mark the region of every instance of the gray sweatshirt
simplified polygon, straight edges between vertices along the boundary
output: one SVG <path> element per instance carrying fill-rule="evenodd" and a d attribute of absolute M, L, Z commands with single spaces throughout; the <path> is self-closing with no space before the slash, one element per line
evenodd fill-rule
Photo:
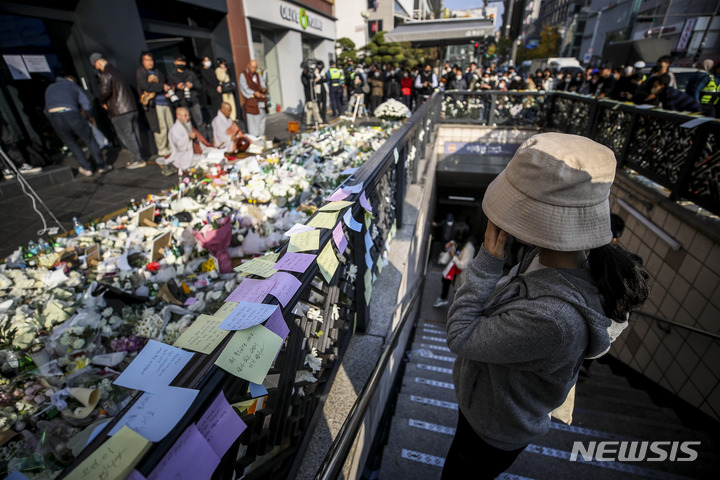
<path fill-rule="evenodd" d="M 451 351 L 458 355 L 455 362 L 453 376 L 459 407 L 477 434 L 488 443 L 500 449 L 511 450 L 523 447 L 547 431 L 550 423 L 550 412 L 562 404 L 576 380 L 583 358 L 593 358 L 608 352 L 611 342 L 627 324 L 614 322 L 604 315 L 600 294 L 587 270 L 546 268 L 523 273 L 534 255 L 528 255 L 524 264 L 514 268 L 508 280 L 498 284 L 502 277 L 504 260 L 495 257 L 483 247 L 468 269 L 467 280 L 459 290 L 449 312 L 447 326 L 447 342 Z"/>

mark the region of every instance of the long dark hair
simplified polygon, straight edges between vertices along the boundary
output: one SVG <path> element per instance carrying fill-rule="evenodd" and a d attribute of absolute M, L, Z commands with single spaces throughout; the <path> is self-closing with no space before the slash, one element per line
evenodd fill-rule
<path fill-rule="evenodd" d="M 605 312 L 608 317 L 619 322 L 627 321 L 627 315 L 632 311 L 638 308 L 647 300 L 650 291 L 649 276 L 645 268 L 626 251 L 616 244 L 609 244 L 590 250 L 588 257 L 588 264 L 594 280 L 605 300 Z"/>

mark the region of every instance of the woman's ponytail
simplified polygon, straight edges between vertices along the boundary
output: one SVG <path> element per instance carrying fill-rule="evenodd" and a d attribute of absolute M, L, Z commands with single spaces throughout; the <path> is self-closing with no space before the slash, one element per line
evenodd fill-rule
<path fill-rule="evenodd" d="M 650 290 L 649 275 L 642 265 L 630 256 L 630 254 L 620 247 L 613 244 L 608 244 L 601 247 L 590 250 L 588 257 L 589 268 L 597 286 L 605 299 L 605 312 L 608 317 L 616 321 L 622 322 L 626 320 L 629 313 L 638 308 L 647 300 Z"/>

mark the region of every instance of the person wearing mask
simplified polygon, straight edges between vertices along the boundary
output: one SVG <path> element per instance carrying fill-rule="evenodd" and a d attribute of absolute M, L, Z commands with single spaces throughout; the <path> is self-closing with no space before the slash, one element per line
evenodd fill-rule
<path fill-rule="evenodd" d="M 136 71 L 136 81 L 140 97 L 140 101 L 148 124 L 153 135 L 158 155 L 163 157 L 169 155 L 168 132 L 174 122 L 169 100 L 166 95 L 170 88 L 161 72 L 154 67 L 154 55 L 148 51 L 141 53 L 141 64 Z"/>
<path fill-rule="evenodd" d="M 410 76 L 410 72 L 405 68 L 400 79 L 401 101 L 408 109 L 412 110 L 412 90 L 413 80 Z"/>
<path fill-rule="evenodd" d="M 303 86 L 305 98 L 304 113 L 305 111 L 305 125 L 309 126 L 322 124 L 323 122 L 319 111 L 317 98 L 315 88 L 316 81 L 315 62 L 314 60 L 307 60 L 303 62 L 303 70 L 301 74 L 301 81 Z"/>
<path fill-rule="evenodd" d="M 454 283 L 456 293 L 465 281 L 467 277 L 467 268 L 472 261 L 475 255 L 475 250 L 474 243 L 471 237 L 469 228 L 464 229 L 458 229 L 455 233 L 454 239 L 445 245 L 445 251 L 450 254 L 450 260 L 443 271 L 441 295 L 434 302 L 433 307 L 438 308 L 445 306 L 449 303 L 448 299 L 450 286 Z"/>
<path fill-rule="evenodd" d="M 471 85 L 473 84 L 473 77 L 476 75 L 477 65 L 475 62 L 471 62 L 469 68 L 469 69 L 464 75 L 465 81 L 469 88 L 472 89 Z"/>
<path fill-rule="evenodd" d="M 517 75 L 514 75 L 511 79 L 510 83 L 508 85 L 508 90 L 523 90 L 525 89 L 524 84 L 521 77 Z"/>
<path fill-rule="evenodd" d="M 234 122 L 238 122 L 238 111 L 235 100 L 235 90 L 234 83 L 229 72 L 227 62 L 223 57 L 217 57 L 216 62 L 215 75 L 219 84 L 228 86 L 229 91 L 222 91 L 222 101 L 230 105 L 231 107 L 231 117 Z"/>
<path fill-rule="evenodd" d="M 202 115 L 202 111 L 199 100 L 200 83 L 196 75 L 188 66 L 187 58 L 184 55 L 180 54 L 174 58 L 174 70 L 168 76 L 168 81 L 179 100 L 178 105 L 182 106 L 188 109 L 195 127 L 205 129 Z"/>
<path fill-rule="evenodd" d="M 599 80 L 592 94 L 598 98 L 609 98 L 612 92 L 615 87 L 615 79 L 612 73 L 612 65 L 606 64 L 601 68 L 600 73 Z"/>
<path fill-rule="evenodd" d="M 330 67 L 327 73 L 327 80 L 329 88 L 330 100 L 333 116 L 338 117 L 342 111 L 342 104 L 344 84 L 344 76 L 342 70 L 337 67 L 335 60 L 330 60 Z"/>
<path fill-rule="evenodd" d="M 669 55 L 664 55 L 657 59 L 656 66 L 659 67 L 658 76 L 667 74 L 670 79 L 670 83 L 668 86 L 672 88 L 677 89 L 677 83 L 675 78 L 674 73 L 669 70 L 672 60 L 672 59 Z"/>
<path fill-rule="evenodd" d="M 121 72 L 107 61 L 101 54 L 96 52 L 90 56 L 90 62 L 99 73 L 99 90 L 98 101 L 107 112 L 113 126 L 124 148 L 130 152 L 131 160 L 126 164 L 126 168 L 133 169 L 145 167 L 147 163 L 142 159 L 141 146 L 141 137 L 139 129 L 137 106 L 134 94 L 130 85 Z"/>
<path fill-rule="evenodd" d="M 583 71 L 577 71 L 574 76 L 569 87 L 568 91 L 578 93 L 580 92 L 585 82 L 585 77 Z"/>
<path fill-rule="evenodd" d="M 369 111 L 372 115 L 374 111 L 382 102 L 384 90 L 384 82 L 382 76 L 382 72 L 376 69 L 372 73 L 369 82 L 371 88 L 369 102 Z"/>
<path fill-rule="evenodd" d="M 558 83 L 555 89 L 555 90 L 560 91 L 569 92 L 570 90 L 570 86 L 572 83 L 572 75 L 569 73 L 567 73 L 562 76 L 562 81 Z"/>
<path fill-rule="evenodd" d="M 390 99 L 400 100 L 401 93 L 400 88 L 400 71 L 391 64 L 387 64 L 386 69 L 383 75 L 384 86 L 385 90 L 384 95 L 385 100 Z"/>
<path fill-rule="evenodd" d="M 202 57 L 202 67 L 200 70 L 201 90 L 200 94 L 204 120 L 207 124 L 211 122 L 214 114 L 219 108 L 222 101 L 222 88 L 215 71 L 212 59 L 208 56 Z"/>
<path fill-rule="evenodd" d="M 453 369 L 453 380 L 458 406 L 458 424 L 443 466 L 441 480 L 467 478 L 468 464 L 474 465 L 472 479 L 494 479 L 509 468 L 524 449 L 549 431 L 552 411 L 563 405 L 576 382 L 583 359 L 603 356 L 628 324 L 629 313 L 641 307 L 649 295 L 649 274 L 620 248 L 612 244 L 609 197 L 617 166 L 612 150 L 585 137 L 558 133 L 543 133 L 526 139 L 503 171 L 488 186 L 481 205 L 488 222 L 482 247 L 467 269 L 466 281 L 457 291 L 447 317 L 447 347 L 457 355 Z M 532 246 L 505 276 L 506 244 L 510 236 Z M 539 173 L 546 180 L 539 183 Z"/>
<path fill-rule="evenodd" d="M 615 86 L 610 95 L 611 99 L 619 101 L 628 101 L 628 94 L 634 93 L 635 88 L 631 80 L 634 70 L 632 66 L 628 66 L 623 69 L 623 75 L 615 82 Z"/>
<path fill-rule="evenodd" d="M 369 85 L 366 84 L 362 75 L 358 73 L 355 73 L 352 79 L 352 87 L 349 91 L 349 98 L 347 108 L 347 114 L 352 115 L 357 107 L 359 112 L 365 107 L 365 91 L 369 92 Z"/>
<path fill-rule="evenodd" d="M 431 95 L 434 89 L 438 87 L 438 80 L 430 64 L 426 64 L 423 70 L 416 78 L 414 84 L 417 97 L 417 101 L 416 108 L 425 102 Z"/>
<path fill-rule="evenodd" d="M 454 69 L 454 75 L 450 81 L 449 86 L 448 84 L 448 89 L 453 90 L 467 90 L 468 87 L 463 76 L 460 68 Z"/>
<path fill-rule="evenodd" d="M 315 76 L 315 81 L 314 88 L 322 123 L 327 123 L 327 101 L 328 93 L 325 79 L 327 78 L 327 72 L 324 66 L 324 62 L 321 60 L 316 61 Z"/>
<path fill-rule="evenodd" d="M 700 103 L 703 114 L 709 117 L 717 117 L 720 112 L 718 109 L 718 100 L 720 97 L 720 61 L 713 66 L 712 60 L 704 60 L 704 67 L 707 73 L 697 84 L 693 91 L 692 97 Z"/>
<path fill-rule="evenodd" d="M 265 131 L 267 108 L 267 88 L 264 79 L 257 71 L 258 66 L 256 60 L 251 60 L 243 72 L 240 77 L 240 91 L 245 101 L 245 112 L 247 119 L 247 123 L 248 133 L 253 136 L 258 137 L 265 135 Z"/>

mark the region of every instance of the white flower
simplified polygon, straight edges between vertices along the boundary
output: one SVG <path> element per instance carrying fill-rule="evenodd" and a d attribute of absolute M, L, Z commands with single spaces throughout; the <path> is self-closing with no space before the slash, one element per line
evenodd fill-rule
<path fill-rule="evenodd" d="M 102 315 L 104 318 L 108 318 L 113 314 L 113 310 L 111 307 L 107 307 L 102 311 Z"/>
<path fill-rule="evenodd" d="M 85 344 L 85 340 L 81 338 L 76 338 L 72 343 L 72 348 L 76 350 L 78 350 L 82 348 Z"/>
<path fill-rule="evenodd" d="M 314 383 L 318 380 L 312 375 L 312 373 L 306 370 L 300 370 L 296 372 L 295 381 L 295 383 L 304 382 Z M 302 397 L 303 395 L 304 397 L 304 391 L 303 393 Z"/>
<path fill-rule="evenodd" d="M 306 354 L 304 364 L 309 366 L 313 372 L 313 373 L 317 373 L 321 368 L 322 364 L 322 360 L 317 356 L 317 348 L 313 347 L 310 354 Z"/>

